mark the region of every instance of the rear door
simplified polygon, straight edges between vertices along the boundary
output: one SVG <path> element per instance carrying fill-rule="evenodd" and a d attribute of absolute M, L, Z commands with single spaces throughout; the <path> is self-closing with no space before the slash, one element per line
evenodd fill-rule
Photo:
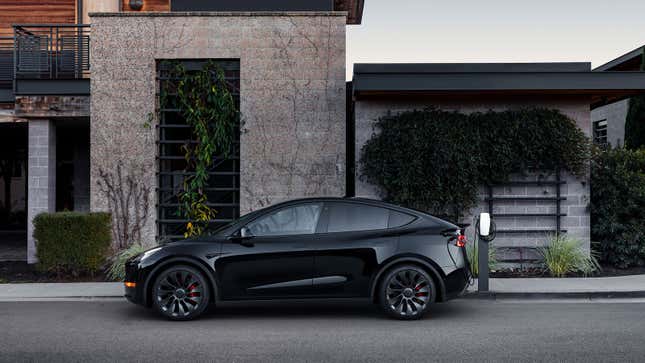
<path fill-rule="evenodd" d="M 396 251 L 398 238 L 397 231 L 391 228 L 393 222 L 400 225 L 405 223 L 398 221 L 402 216 L 396 211 L 364 203 L 345 201 L 341 202 L 326 202 L 324 206 L 320 228 L 321 232 L 320 237 L 312 242 L 314 250 L 314 266 L 313 289 L 315 295 L 327 297 L 364 297 L 369 296 L 371 279 L 375 273 L 380 263 Z M 406 224 L 415 218 L 404 214 Z"/>

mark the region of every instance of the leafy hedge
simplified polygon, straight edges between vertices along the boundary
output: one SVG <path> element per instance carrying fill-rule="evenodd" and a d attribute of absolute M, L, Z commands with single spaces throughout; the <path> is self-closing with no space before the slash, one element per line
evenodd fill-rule
<path fill-rule="evenodd" d="M 40 269 L 60 273 L 64 272 L 73 274 L 92 273 L 97 272 L 104 263 L 111 244 L 111 218 L 109 213 L 88 213 L 63 212 L 59 213 L 42 213 L 34 218 L 34 237 L 37 242 L 37 254 Z"/>
<path fill-rule="evenodd" d="M 521 172 L 531 169 L 542 170 L 553 170 L 559 168 L 580 176 L 585 174 L 589 157 L 589 141 L 573 120 L 556 110 L 546 109 L 530 109 L 466 114 L 428 108 L 380 118 L 376 124 L 378 130 L 363 147 L 360 160 L 363 179 L 382 188 L 388 201 L 428 211 L 455 221 L 474 206 L 478 198 L 478 188 L 482 185 L 506 181 L 512 173 Z"/>
<path fill-rule="evenodd" d="M 616 267 L 622 268 L 645 265 L 645 150 L 630 150 L 623 148 L 601 150 L 595 149 L 591 171 L 591 233 L 592 241 L 598 241 L 602 260 L 607 262 Z"/>

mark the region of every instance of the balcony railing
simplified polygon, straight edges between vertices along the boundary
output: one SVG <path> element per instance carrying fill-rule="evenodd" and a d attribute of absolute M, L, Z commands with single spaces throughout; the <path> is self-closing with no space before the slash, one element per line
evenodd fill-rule
<path fill-rule="evenodd" d="M 52 24 L 13 25 L 13 37 L 6 34 L 0 34 L 0 103 L 13 102 L 15 95 L 29 95 L 54 94 L 69 95 L 89 94 L 90 46 L 90 25 Z"/>
<path fill-rule="evenodd" d="M 13 64 L 14 54 L 14 46 L 13 37 L 0 36 L 0 88 L 13 88 L 13 80 L 14 68 Z"/>
<path fill-rule="evenodd" d="M 80 79 L 89 77 L 90 61 L 90 46 L 89 25 L 18 25 L 14 26 L 14 79 Z"/>

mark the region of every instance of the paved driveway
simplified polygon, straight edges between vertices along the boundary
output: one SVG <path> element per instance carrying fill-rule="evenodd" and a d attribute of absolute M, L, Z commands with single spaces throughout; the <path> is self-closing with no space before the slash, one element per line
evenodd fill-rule
<path fill-rule="evenodd" d="M 0 302 L 0 361 L 12 362 L 27 361 L 140 361 L 303 362 L 324 361 L 389 362 L 463 361 L 518 362 L 522 361 L 641 362 L 645 359 L 645 303 L 520 303 L 468 300 L 457 301 L 436 306 L 432 315 L 423 321 L 405 322 L 384 319 L 374 307 L 354 304 L 291 304 L 287 306 L 271 304 L 258 304 L 244 307 L 222 308 L 198 321 L 183 323 L 163 321 L 144 309 L 119 300 L 105 301 L 57 302 Z"/>

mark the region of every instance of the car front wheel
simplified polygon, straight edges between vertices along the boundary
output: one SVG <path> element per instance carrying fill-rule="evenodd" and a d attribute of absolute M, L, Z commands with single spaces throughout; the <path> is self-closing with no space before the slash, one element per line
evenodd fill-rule
<path fill-rule="evenodd" d="M 403 320 L 412 320 L 421 318 L 426 312 L 430 304 L 434 302 L 436 298 L 436 293 L 435 286 L 431 277 L 420 267 L 413 265 L 404 265 L 395 268 L 387 272 L 380 286 L 380 303 L 381 307 L 386 313 L 392 317 Z"/>
<path fill-rule="evenodd" d="M 172 320 L 190 320 L 195 318 L 202 314 L 208 305 L 210 295 L 209 286 L 203 273 L 192 267 L 183 265 L 172 266 L 165 270 L 157 277 L 153 286 L 152 296 L 154 308 L 165 317 Z"/>

